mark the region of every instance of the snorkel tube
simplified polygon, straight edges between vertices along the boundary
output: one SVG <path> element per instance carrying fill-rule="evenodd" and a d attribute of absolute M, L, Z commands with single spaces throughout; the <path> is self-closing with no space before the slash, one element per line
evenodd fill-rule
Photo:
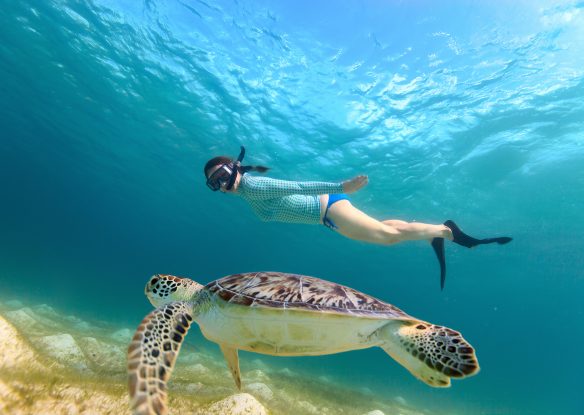
<path fill-rule="evenodd" d="M 240 172 L 244 173 L 246 171 L 242 171 L 241 164 L 241 162 L 245 156 L 245 150 L 244 146 L 240 146 L 240 153 L 238 157 L 234 163 L 233 164 L 233 170 L 226 187 L 226 190 L 230 190 L 233 188 L 238 172 Z"/>

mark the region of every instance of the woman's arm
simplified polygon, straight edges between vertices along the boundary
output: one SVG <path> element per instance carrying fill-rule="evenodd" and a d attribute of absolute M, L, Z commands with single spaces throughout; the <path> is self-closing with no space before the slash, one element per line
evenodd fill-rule
<path fill-rule="evenodd" d="M 295 194 L 306 195 L 315 195 L 341 193 L 352 193 L 360 189 L 368 183 L 368 176 L 361 175 L 341 183 L 336 183 L 312 181 L 301 182 L 295 181 L 288 181 L 263 177 L 249 176 L 245 177 L 244 188 L 247 195 L 252 198 L 257 199 L 267 199 L 286 196 Z"/>
<path fill-rule="evenodd" d="M 295 194 L 306 195 L 316 195 L 336 193 L 343 193 L 343 183 L 335 183 L 311 181 L 302 182 L 281 180 L 264 177 L 248 176 L 244 176 L 243 188 L 245 192 L 250 198 L 257 199 L 268 199 L 286 196 Z"/>

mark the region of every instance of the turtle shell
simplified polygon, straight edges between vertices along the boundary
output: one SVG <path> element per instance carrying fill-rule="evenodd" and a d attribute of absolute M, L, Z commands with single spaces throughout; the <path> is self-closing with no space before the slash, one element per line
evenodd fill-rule
<path fill-rule="evenodd" d="M 411 317 L 398 308 L 375 298 L 345 286 L 309 276 L 277 272 L 255 272 L 229 275 L 214 281 L 206 285 L 206 289 L 228 303 L 254 307 L 263 307 L 325 312 L 343 314 L 353 314 L 375 318 L 411 319 Z"/>

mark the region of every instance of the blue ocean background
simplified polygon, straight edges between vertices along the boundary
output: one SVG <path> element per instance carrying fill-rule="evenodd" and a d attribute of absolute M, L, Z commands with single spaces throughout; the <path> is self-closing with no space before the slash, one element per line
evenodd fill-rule
<path fill-rule="evenodd" d="M 308 358 L 261 358 L 272 365 L 295 368 L 306 376 L 322 376 L 356 389 L 367 388 L 384 398 L 402 397 L 413 406 L 439 414 L 584 414 L 582 345 L 584 341 L 584 6 L 581 1 L 341 1 L 62 0 L 3 1 L 0 20 L 0 297 L 42 302 L 83 317 L 134 327 L 151 308 L 143 294 L 143 286 L 151 274 L 166 273 L 189 277 L 204 283 L 231 273 L 270 270 L 311 275 L 341 283 L 388 301 L 419 318 L 460 330 L 477 350 L 482 372 L 445 390 L 431 389 L 408 374 L 379 349 Z M 204 182 L 203 164 L 214 155 L 238 155 L 240 144 L 247 147 L 246 163 L 269 165 L 271 178 L 336 181 L 367 173 L 371 184 L 351 197 L 355 205 L 375 217 L 438 223 L 454 218 L 466 231 L 476 236 L 512 235 L 515 241 L 505 246 L 485 246 L 470 250 L 447 243 L 448 276 L 445 290 L 440 292 L 437 263 L 427 242 L 410 242 L 387 248 L 350 241 L 323 227 L 260 222 L 242 199 L 209 191 Z M 187 340 L 199 348 L 217 350 L 194 329 Z M 242 353 L 243 369 L 251 368 L 252 354 Z"/>

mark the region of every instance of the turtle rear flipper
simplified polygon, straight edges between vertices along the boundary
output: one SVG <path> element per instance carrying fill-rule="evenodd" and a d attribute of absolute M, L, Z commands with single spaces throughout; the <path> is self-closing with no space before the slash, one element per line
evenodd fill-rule
<path fill-rule="evenodd" d="M 433 387 L 450 387 L 450 378 L 462 378 L 476 374 L 479 370 L 479 366 L 474 349 L 457 331 L 441 326 L 434 325 L 421 321 L 412 320 L 407 322 L 391 322 L 379 329 L 379 339 L 383 341 L 382 349 L 411 372 L 414 376 Z"/>
<path fill-rule="evenodd" d="M 128 349 L 128 365 L 129 385 L 132 415 L 164 415 L 168 413 L 167 402 L 166 383 L 170 377 L 184 337 L 192 321 L 192 304 L 185 302 L 174 302 L 159 307 L 144 318 L 137 330 Z"/>

